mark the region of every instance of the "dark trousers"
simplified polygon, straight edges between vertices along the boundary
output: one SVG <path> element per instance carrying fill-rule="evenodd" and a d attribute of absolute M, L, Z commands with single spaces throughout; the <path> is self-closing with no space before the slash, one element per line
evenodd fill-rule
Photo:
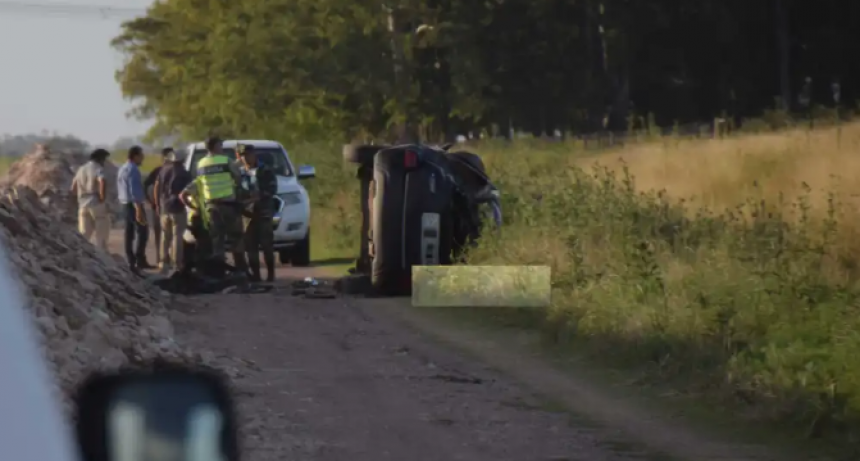
<path fill-rule="evenodd" d="M 156 257 L 155 262 L 160 264 L 162 249 L 161 251 L 162 234 L 161 222 L 159 214 L 153 207 L 148 207 L 149 212 L 147 218 L 148 224 L 151 228 Z"/>
<path fill-rule="evenodd" d="M 126 256 L 130 266 L 137 267 L 138 263 L 145 261 L 145 252 L 148 239 L 148 230 L 147 226 L 139 224 L 136 219 L 136 209 L 134 204 L 124 204 L 125 224 L 124 245 Z"/>

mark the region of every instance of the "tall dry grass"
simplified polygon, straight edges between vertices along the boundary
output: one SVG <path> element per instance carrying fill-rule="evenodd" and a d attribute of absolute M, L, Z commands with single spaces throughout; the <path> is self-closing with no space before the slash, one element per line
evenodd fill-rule
<path fill-rule="evenodd" d="M 553 268 L 553 307 L 539 314 L 537 325 L 557 346 L 572 344 L 601 358 L 644 370 L 646 379 L 677 385 L 688 391 L 734 403 L 740 412 L 759 418 L 796 422 L 811 434 L 829 433 L 855 440 L 860 428 L 860 301 L 860 235 L 860 124 L 809 132 L 805 130 L 714 140 L 659 139 L 594 156 L 559 144 L 521 146 L 496 144 L 476 146 L 504 193 L 505 228 L 499 238 L 487 238 L 471 256 L 471 262 L 481 264 L 547 264 Z"/>
<path fill-rule="evenodd" d="M 728 139 L 702 140 L 683 140 L 669 139 L 639 145 L 617 152 L 603 154 L 594 158 L 578 159 L 574 163 L 585 168 L 595 161 L 618 172 L 625 164 L 636 178 L 637 187 L 643 190 L 664 189 L 672 196 L 696 199 L 699 204 L 715 209 L 721 209 L 733 207 L 753 197 L 774 201 L 778 200 L 781 194 L 794 197 L 807 194 L 805 184 L 811 187 L 812 205 L 819 210 L 825 208 L 828 194 L 835 193 L 843 200 L 860 206 L 860 124 L 851 124 L 840 129 L 830 128 L 814 131 L 803 129 L 771 134 L 740 136 Z"/>

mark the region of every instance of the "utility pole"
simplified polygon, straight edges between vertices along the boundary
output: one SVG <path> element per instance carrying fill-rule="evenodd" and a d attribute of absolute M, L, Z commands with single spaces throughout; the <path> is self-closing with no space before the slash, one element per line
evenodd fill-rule
<path fill-rule="evenodd" d="M 417 143 L 418 137 L 413 123 L 413 119 L 409 105 L 409 100 L 411 78 L 407 69 L 403 38 L 401 30 L 402 26 L 398 23 L 395 9 L 389 5 L 385 5 L 389 33 L 391 34 L 391 43 L 396 92 L 396 96 L 401 114 L 404 118 L 398 129 L 398 144 Z"/>

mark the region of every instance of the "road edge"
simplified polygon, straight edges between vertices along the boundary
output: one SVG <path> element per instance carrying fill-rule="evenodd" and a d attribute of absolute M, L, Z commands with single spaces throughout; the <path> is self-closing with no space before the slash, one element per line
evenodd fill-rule
<path fill-rule="evenodd" d="M 405 326 L 425 334 L 449 347 L 458 349 L 504 374 L 540 395 L 558 403 L 568 412 L 583 417 L 608 430 L 621 433 L 629 441 L 646 448 L 656 454 L 674 459 L 697 461 L 749 461 L 811 459 L 781 452 L 768 445 L 727 440 L 686 424 L 680 420 L 650 412 L 625 399 L 620 399 L 603 390 L 586 376 L 577 377 L 575 372 L 558 370 L 544 355 L 517 347 L 514 340 L 505 344 L 485 332 L 458 323 L 434 314 L 431 309 L 412 308 L 408 300 L 398 299 L 374 300 L 373 309 L 380 310 L 399 321 Z"/>

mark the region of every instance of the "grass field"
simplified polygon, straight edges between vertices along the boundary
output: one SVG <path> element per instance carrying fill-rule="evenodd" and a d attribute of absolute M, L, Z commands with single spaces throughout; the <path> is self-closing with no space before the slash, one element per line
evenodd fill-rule
<path fill-rule="evenodd" d="M 570 144 L 545 142 L 485 143 L 474 146 L 503 192 L 506 227 L 499 238 L 488 240 L 470 256 L 473 263 L 488 265 L 550 265 L 553 269 L 552 308 L 529 313 L 529 327 L 539 329 L 555 348 L 574 350 L 635 370 L 640 382 L 664 385 L 734 409 L 747 418 L 775 421 L 808 435 L 854 440 L 860 425 L 860 313 L 859 258 L 860 124 L 811 132 L 804 130 L 712 140 L 661 139 L 594 155 Z M 314 202 L 314 239 L 324 240 L 329 252 L 354 255 L 358 241 L 358 190 L 353 169 L 341 163 L 335 146 L 296 151 L 301 158 L 316 163 L 320 177 L 311 186 Z"/>

